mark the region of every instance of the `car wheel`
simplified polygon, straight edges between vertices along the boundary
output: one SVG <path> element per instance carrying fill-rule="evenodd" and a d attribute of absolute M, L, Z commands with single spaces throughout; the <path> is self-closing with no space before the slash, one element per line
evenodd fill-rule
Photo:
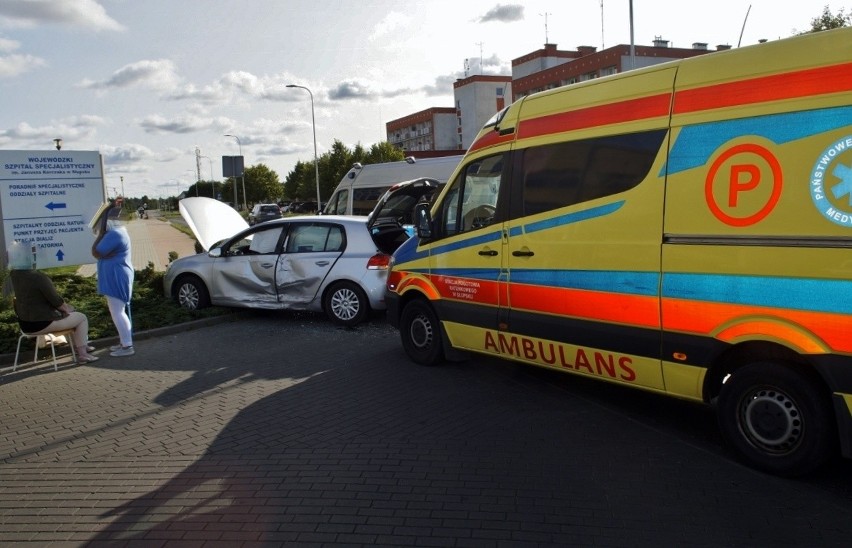
<path fill-rule="evenodd" d="M 210 305 L 209 293 L 203 282 L 198 278 L 194 276 L 186 276 L 179 279 L 175 285 L 174 296 L 180 306 L 187 309 L 193 310 L 205 308 Z"/>
<path fill-rule="evenodd" d="M 366 295 L 362 289 L 356 284 L 351 282 L 338 282 L 329 289 L 325 296 L 324 309 L 329 318 L 335 323 L 345 326 L 353 326 L 362 322 L 368 314 L 369 306 Z"/>
<path fill-rule="evenodd" d="M 410 358 L 418 364 L 432 366 L 441 363 L 444 359 L 443 349 L 439 323 L 436 315 L 429 304 L 421 300 L 414 300 L 407 304 L 403 310 L 400 320 L 400 333 L 403 347 Z"/>
<path fill-rule="evenodd" d="M 718 421 L 725 441 L 748 464 L 770 473 L 790 477 L 803 475 L 825 463 L 832 454 L 836 438 L 836 427 L 828 395 L 811 377 L 803 374 L 786 363 L 759 362 L 744 366 L 733 373 L 723 386 L 718 399 Z"/>

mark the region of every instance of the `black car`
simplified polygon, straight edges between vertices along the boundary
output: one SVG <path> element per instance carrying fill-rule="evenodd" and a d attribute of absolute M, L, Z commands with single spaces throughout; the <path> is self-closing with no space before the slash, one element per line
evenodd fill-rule
<path fill-rule="evenodd" d="M 248 215 L 248 221 L 250 225 L 252 225 L 269 220 L 282 218 L 283 216 L 279 207 L 277 204 L 256 204 Z"/>

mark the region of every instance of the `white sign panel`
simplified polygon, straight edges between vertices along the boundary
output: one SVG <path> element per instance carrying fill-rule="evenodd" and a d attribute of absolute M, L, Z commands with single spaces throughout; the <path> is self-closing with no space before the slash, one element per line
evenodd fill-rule
<path fill-rule="evenodd" d="M 91 151 L 0 151 L 0 208 L 3 224 L 4 250 L 12 240 L 25 240 L 38 245 L 37 267 L 41 268 L 94 263 L 90 248 L 95 238 L 88 226 L 89 221 L 105 198 L 102 162 L 100 153 Z"/>

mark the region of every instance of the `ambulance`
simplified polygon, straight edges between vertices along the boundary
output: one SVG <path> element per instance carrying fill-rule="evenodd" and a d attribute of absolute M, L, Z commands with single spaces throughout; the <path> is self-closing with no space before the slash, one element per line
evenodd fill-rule
<path fill-rule="evenodd" d="M 817 33 L 681 60 L 537 93 L 517 100 L 487 123 L 433 204 L 418 206 L 415 217 L 416 234 L 395 252 L 388 280 L 388 319 L 399 330 L 404 350 L 413 361 L 427 366 L 475 352 L 585 376 L 714 406 L 725 443 L 748 465 L 785 477 L 809 473 L 839 454 L 852 458 L 852 28 Z"/>
<path fill-rule="evenodd" d="M 385 192 L 399 183 L 420 178 L 432 178 L 442 184 L 446 182 L 464 155 L 456 155 L 419 159 L 409 156 L 405 161 L 389 162 L 364 165 L 357 163 L 345 174 L 332 194 L 323 212 L 326 215 L 369 215 Z"/>

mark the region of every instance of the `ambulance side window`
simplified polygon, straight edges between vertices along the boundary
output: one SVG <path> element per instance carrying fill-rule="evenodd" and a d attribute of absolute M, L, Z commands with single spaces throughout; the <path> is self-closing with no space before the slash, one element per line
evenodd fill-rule
<path fill-rule="evenodd" d="M 662 145 L 667 130 L 661 129 L 646 132 L 581 140 L 523 149 L 523 167 L 522 171 L 523 193 L 521 216 L 532 215 L 623 192 L 636 186 L 645 179 Z"/>
<path fill-rule="evenodd" d="M 497 202 L 503 171 L 504 156 L 501 154 L 476 160 L 466 166 L 463 172 L 450 184 L 450 188 L 441 206 L 439 223 L 441 235 L 449 236 L 486 227 L 497 221 Z"/>
<path fill-rule="evenodd" d="M 333 197 L 325 211 L 328 214 L 337 215 L 335 214 L 345 215 L 347 209 L 349 193 L 348 189 L 344 189 L 340 191 Z"/>

